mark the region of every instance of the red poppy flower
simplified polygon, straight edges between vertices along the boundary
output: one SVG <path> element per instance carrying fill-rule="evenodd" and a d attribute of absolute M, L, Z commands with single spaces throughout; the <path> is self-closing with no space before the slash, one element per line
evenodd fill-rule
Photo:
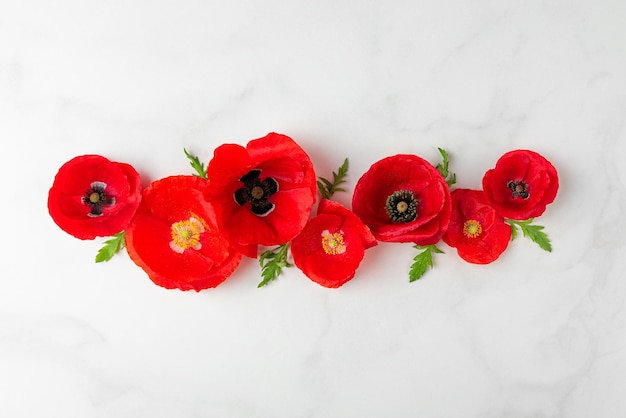
<path fill-rule="evenodd" d="M 358 180 L 354 192 L 352 204 L 353 210 L 370 229 L 378 240 L 390 242 L 413 242 L 419 245 L 429 245 L 437 243 L 448 226 L 451 210 L 450 193 L 446 182 L 438 170 L 425 160 L 417 156 L 401 154 L 385 158 L 373 164 L 367 172 Z"/>
<path fill-rule="evenodd" d="M 133 261 L 145 271 L 156 284 L 166 288 L 178 288 L 182 290 L 199 290 L 217 286 L 230 276 L 243 257 L 233 249 L 219 231 L 212 206 L 203 199 L 203 191 L 209 183 L 205 179 L 193 176 L 172 176 L 154 182 L 144 190 L 142 202 L 138 209 L 135 217 L 126 232 L 125 239 L 128 253 Z"/>
<path fill-rule="evenodd" d="M 291 247 L 292 255 L 296 266 L 302 270 L 306 276 L 320 285 L 331 288 L 339 287 L 354 277 L 355 272 L 363 258 L 365 249 L 378 245 L 375 237 L 354 213 L 336 202 L 325 199 L 319 203 L 317 216 L 313 217 L 305 226 L 301 233 L 292 240 Z"/>
<path fill-rule="evenodd" d="M 505 218 L 520 220 L 524 220 L 540 216 L 545 210 L 547 205 L 553 202 L 556 196 L 559 184 L 557 172 L 553 165 L 546 159 L 536 152 L 525 150 L 516 150 L 504 154 L 497 162 L 495 168 L 488 170 L 483 177 L 483 189 L 490 204 Z"/>
<path fill-rule="evenodd" d="M 73 158 L 61 167 L 56 175 L 48 196 L 48 210 L 55 223 L 64 231 L 80 239 L 89 240 L 99 236 L 110 236 L 120 232 L 128 226 L 140 202 L 142 185 L 140 177 L 136 170 L 128 164 L 113 162 L 99 155 L 86 155 Z"/>
<path fill-rule="evenodd" d="M 443 237 L 443 241 L 450 246 L 456 248 L 460 257 L 468 262 L 476 264 L 488 264 L 497 259 L 506 249 L 511 238 L 511 227 L 504 222 L 504 218 L 495 211 L 488 203 L 484 191 L 464 189 L 456 189 L 451 193 L 452 201 L 452 212 L 449 226 L 446 233 Z"/>
<path fill-rule="evenodd" d="M 211 185 L 205 190 L 205 198 L 214 204 L 218 222 L 225 235 L 239 251 L 250 257 L 256 257 L 258 245 L 281 245 L 291 240 L 301 231 L 309 217 L 316 193 L 316 179 L 312 163 L 303 149 L 287 136 L 271 132 L 265 137 L 250 141 L 245 148 L 235 144 L 226 144 L 217 148 L 208 166 L 208 177 Z"/>

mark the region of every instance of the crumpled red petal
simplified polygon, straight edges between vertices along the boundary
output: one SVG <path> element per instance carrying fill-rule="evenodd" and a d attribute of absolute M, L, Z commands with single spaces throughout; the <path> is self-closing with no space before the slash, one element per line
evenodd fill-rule
<path fill-rule="evenodd" d="M 505 153 L 497 162 L 495 168 L 488 170 L 485 174 L 482 181 L 487 200 L 505 218 L 520 220 L 524 220 L 537 217 L 543 214 L 547 205 L 555 200 L 559 185 L 558 174 L 554 166 L 543 156 L 533 151 L 525 150 L 516 150 Z M 509 181 L 522 181 L 529 185 L 529 197 L 525 199 L 513 197 L 512 193 L 508 186 Z"/>
<path fill-rule="evenodd" d="M 451 207 L 450 202 L 450 193 L 445 180 L 434 166 L 425 160 L 415 155 L 400 154 L 384 158 L 373 164 L 367 172 L 359 179 L 355 188 L 352 203 L 353 210 L 371 230 L 375 237 L 380 241 L 393 242 L 413 242 L 419 245 L 430 245 L 438 242 L 448 225 Z M 405 223 L 396 223 L 391 221 L 385 209 L 388 196 L 400 190 L 407 190 L 413 192 L 418 202 L 418 215 L 415 220 Z"/>
<path fill-rule="evenodd" d="M 112 162 L 106 158 L 98 155 L 83 155 L 74 158 L 67 162 L 59 169 L 48 195 L 48 210 L 55 223 L 64 231 L 79 239 L 90 240 L 100 236 L 110 236 L 120 232 L 126 228 L 131 220 L 141 200 L 142 185 L 140 176 L 131 165 L 124 163 Z M 115 203 L 103 207 L 101 216 L 93 217 L 89 216 L 91 208 L 83 202 L 83 197 L 94 182 L 100 182 L 106 184 L 105 193 L 115 199 Z"/>
<path fill-rule="evenodd" d="M 213 207 L 204 200 L 203 192 L 208 184 L 206 180 L 193 176 L 174 176 L 155 181 L 145 189 L 143 200 L 134 219 L 126 232 L 126 243 L 128 252 L 132 260 L 146 272 L 154 283 L 166 288 L 177 288 L 183 290 L 200 290 L 217 286 L 232 274 L 242 258 L 241 254 L 234 250 L 218 228 Z M 200 221 L 206 230 L 200 236 L 201 249 L 186 248 L 182 253 L 174 252 L 170 246 L 172 239 L 172 224 L 186 220 L 192 217 Z"/>
<path fill-rule="evenodd" d="M 294 238 L 291 244 L 291 250 L 295 265 L 308 277 L 313 281 L 325 287 L 334 288 L 340 287 L 354 277 L 356 271 L 364 256 L 365 249 L 378 245 L 375 237 L 354 213 L 336 202 L 325 199 L 320 202 L 317 215 L 310 220 L 299 235 Z M 339 233 L 342 237 L 345 250 L 339 254 L 329 254 L 323 249 L 322 241 L 324 234 L 334 234 Z"/>
<path fill-rule="evenodd" d="M 507 249 L 511 236 L 511 227 L 504 222 L 504 218 L 497 213 L 488 203 L 482 190 L 456 189 L 451 193 L 452 201 L 452 212 L 450 222 L 446 233 L 443 237 L 443 241 L 450 246 L 456 248 L 459 256 L 466 261 L 475 264 L 487 264 L 496 260 Z M 482 230 L 481 234 L 474 238 L 469 237 L 463 232 L 465 221 L 472 220 L 480 223 Z"/>
<path fill-rule="evenodd" d="M 245 148 L 231 144 L 222 145 L 215 150 L 213 159 L 208 164 L 209 187 L 204 192 L 205 199 L 214 205 L 218 223 L 222 231 L 232 245 L 247 256 L 257 257 L 258 245 L 270 246 L 283 244 L 291 240 L 301 231 L 308 219 L 316 196 L 316 179 L 312 164 L 306 152 L 288 136 L 275 133 L 271 133 L 264 137 L 250 141 Z M 267 199 L 274 204 L 274 210 L 264 216 L 259 216 L 252 213 L 248 203 L 241 206 L 234 200 L 234 193 L 243 185 L 239 179 L 254 169 L 260 169 L 262 178 L 272 177 L 279 184 L 278 191 Z"/>

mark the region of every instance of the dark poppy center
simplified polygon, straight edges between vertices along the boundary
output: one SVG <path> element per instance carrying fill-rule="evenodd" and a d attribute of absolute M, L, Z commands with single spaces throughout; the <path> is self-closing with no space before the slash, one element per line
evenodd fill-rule
<path fill-rule="evenodd" d="M 529 195 L 529 185 L 523 181 L 509 181 L 507 185 L 510 190 L 511 190 L 513 199 L 517 198 L 528 199 Z"/>
<path fill-rule="evenodd" d="M 102 216 L 103 212 L 102 211 L 104 207 L 115 205 L 115 197 L 108 195 L 105 191 L 107 184 L 99 181 L 90 183 L 90 188 L 85 192 L 82 198 L 83 203 L 90 207 L 89 217 L 95 217 Z"/>
<path fill-rule="evenodd" d="M 414 220 L 417 216 L 417 210 L 418 202 L 413 192 L 406 190 L 401 190 L 393 193 L 387 197 L 386 204 L 386 211 L 391 221 L 398 223 L 406 223 Z"/>
<path fill-rule="evenodd" d="M 261 199 L 263 198 L 265 194 L 264 189 L 260 186 L 256 186 L 252 188 L 251 192 L 250 192 L 253 199 Z"/>
<path fill-rule="evenodd" d="M 262 180 L 260 179 L 261 170 L 255 169 L 238 179 L 243 183 L 244 186 L 235 191 L 234 196 L 235 201 L 241 206 L 247 203 L 251 203 L 251 211 L 258 216 L 266 216 L 273 210 L 275 205 L 267 199 L 278 191 L 278 182 L 269 176 Z"/>

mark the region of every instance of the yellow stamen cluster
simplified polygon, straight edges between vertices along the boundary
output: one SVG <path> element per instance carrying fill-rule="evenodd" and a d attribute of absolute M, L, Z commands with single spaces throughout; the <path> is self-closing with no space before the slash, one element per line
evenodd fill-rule
<path fill-rule="evenodd" d="M 407 211 L 408 209 L 408 205 L 405 201 L 401 201 L 397 204 L 396 209 L 397 209 L 399 213 L 403 213 Z"/>
<path fill-rule="evenodd" d="M 172 250 L 178 253 L 183 253 L 185 249 L 192 248 L 199 251 L 202 247 L 200 240 L 200 236 L 205 230 L 204 226 L 201 221 L 191 216 L 188 220 L 185 220 L 174 223 L 171 227 L 171 234 L 172 240 L 169 245 Z"/>
<path fill-rule="evenodd" d="M 480 223 L 476 220 L 471 219 L 473 220 L 468 220 L 464 223 L 463 228 L 463 233 L 466 237 L 471 238 L 476 238 L 480 236 L 482 232 L 482 227 Z"/>
<path fill-rule="evenodd" d="M 322 237 L 321 244 L 322 242 L 322 247 L 325 253 L 331 255 L 336 255 L 344 253 L 346 250 L 346 248 L 343 236 L 340 232 L 331 233 L 327 230 L 322 232 Z"/>
<path fill-rule="evenodd" d="M 92 192 L 89 196 L 89 201 L 94 204 L 100 201 L 101 196 L 100 193 L 96 192 Z"/>

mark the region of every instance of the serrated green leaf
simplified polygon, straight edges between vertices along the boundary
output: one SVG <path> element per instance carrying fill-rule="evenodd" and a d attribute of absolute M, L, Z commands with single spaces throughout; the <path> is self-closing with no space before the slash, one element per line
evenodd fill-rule
<path fill-rule="evenodd" d="M 428 247 L 430 247 L 433 253 L 438 254 L 445 254 L 444 251 L 440 250 L 436 245 L 432 245 Z"/>
<path fill-rule="evenodd" d="M 437 165 L 436 167 L 444 178 L 448 177 L 449 163 L 449 158 L 447 153 L 444 149 L 440 148 L 438 148 L 438 150 L 442 157 L 442 163 L 438 164 Z"/>
<path fill-rule="evenodd" d="M 332 172 L 333 176 L 333 180 L 332 182 L 327 179 L 323 177 L 319 177 L 317 183 L 320 194 L 323 198 L 330 199 L 335 192 L 346 191 L 338 186 L 346 182 L 345 178 L 348 170 L 348 159 L 346 158 L 343 163 L 339 168 L 337 172 Z"/>
<path fill-rule="evenodd" d="M 440 173 L 445 180 L 449 187 L 456 183 L 456 173 L 449 174 L 449 157 L 447 152 L 443 148 L 438 148 L 439 152 L 442 157 L 442 163 L 436 164 L 436 168 Z"/>
<path fill-rule="evenodd" d="M 322 182 L 318 180 L 317 183 L 317 188 L 322 198 L 327 198 L 327 193 L 324 186 Z"/>
<path fill-rule="evenodd" d="M 517 236 L 518 229 L 516 225 L 514 224 L 509 223 L 509 224 L 511 227 L 511 241 L 513 241 Z"/>
<path fill-rule="evenodd" d="M 104 242 L 104 246 L 99 250 L 95 258 L 96 263 L 108 261 L 119 251 L 125 248 L 125 232 L 123 231 L 119 233 L 112 236 L 112 238 Z"/>
<path fill-rule="evenodd" d="M 191 155 L 184 147 L 184 152 L 186 156 L 190 161 L 190 164 L 195 171 L 197 172 L 192 175 L 194 175 L 198 177 L 200 177 L 204 179 L 208 179 L 207 170 L 202 162 L 201 163 L 197 156 L 195 156 Z"/>
<path fill-rule="evenodd" d="M 433 259 L 433 253 L 439 254 L 443 254 L 443 251 L 442 251 L 434 245 L 426 246 L 419 246 L 415 245 L 414 248 L 423 251 L 416 255 L 413 259 L 414 262 L 411 266 L 409 272 L 409 281 L 413 282 L 421 278 L 426 272 L 430 268 L 434 268 Z"/>
<path fill-rule="evenodd" d="M 290 243 L 286 243 L 271 250 L 268 250 L 261 254 L 259 261 L 261 268 L 261 275 L 263 279 L 258 285 L 259 288 L 264 286 L 277 279 L 282 272 L 282 268 L 288 268 L 292 266 L 287 260 L 287 256 Z"/>
<path fill-rule="evenodd" d="M 277 255 L 277 254 L 267 251 L 260 256 L 259 261 L 260 265 L 263 267 L 265 260 L 270 260 L 276 257 Z"/>
<path fill-rule="evenodd" d="M 414 257 L 414 262 L 411 266 L 409 273 L 409 278 L 411 282 L 415 281 L 421 278 L 425 273 L 429 266 L 432 267 L 432 255 L 430 251 L 426 250 Z"/>
<path fill-rule="evenodd" d="M 528 238 L 532 241 L 539 245 L 539 247 L 546 251 L 551 252 L 552 250 L 552 246 L 548 236 L 544 231 L 544 227 L 539 225 L 532 224 L 533 220 L 532 218 L 525 221 L 507 220 L 506 221 L 512 228 L 512 240 L 517 236 L 517 226 L 521 229 L 523 236 Z"/>
<path fill-rule="evenodd" d="M 331 189 L 333 187 L 333 183 L 326 179 L 322 177 L 320 177 L 320 181 L 329 189 Z"/>
<path fill-rule="evenodd" d="M 456 182 L 456 175 L 457 174 L 453 173 L 451 178 L 447 179 L 446 178 L 446 182 L 448 186 L 449 187 L 455 184 Z"/>
<path fill-rule="evenodd" d="M 545 227 L 537 225 L 527 225 L 526 229 L 522 229 L 523 234 L 539 245 L 539 247 L 546 251 L 551 252 L 552 248 L 551 243 L 546 233 L 542 231 Z"/>

